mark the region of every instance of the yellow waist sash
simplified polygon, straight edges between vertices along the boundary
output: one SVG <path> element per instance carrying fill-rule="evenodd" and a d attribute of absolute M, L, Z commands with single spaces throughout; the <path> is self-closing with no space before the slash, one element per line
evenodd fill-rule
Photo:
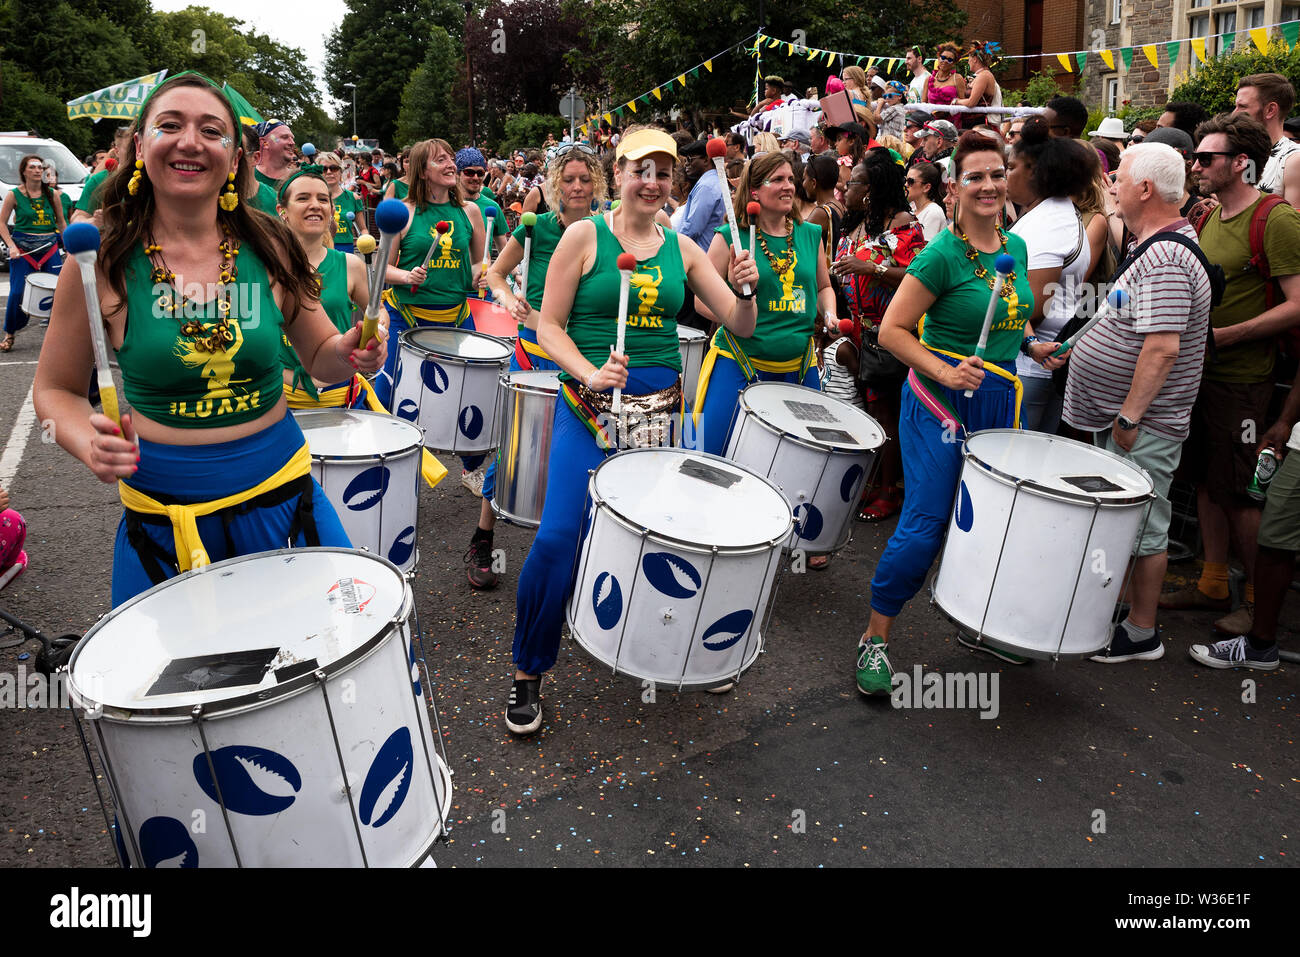
<path fill-rule="evenodd" d="M 167 517 L 172 524 L 178 567 L 181 572 L 209 564 L 209 558 L 198 531 L 196 519 L 248 501 L 290 482 L 310 474 L 311 459 L 308 447 L 305 442 L 292 457 L 276 472 L 252 488 L 208 502 L 185 504 L 165 505 L 122 481 L 118 483 L 120 498 L 124 507 L 137 513 Z"/>
<path fill-rule="evenodd" d="M 1013 386 L 1015 398 L 1013 428 L 1020 428 L 1020 413 L 1023 395 L 1023 384 L 1017 376 L 1008 372 L 990 360 L 985 362 L 983 366 L 985 373 L 991 372 L 1011 382 Z M 921 340 L 920 344 L 935 354 L 954 359 L 960 362 L 968 358 L 957 353 L 937 348 Z"/>
<path fill-rule="evenodd" d="M 743 365 L 732 352 L 711 344 L 702 364 L 696 393 L 693 400 L 692 417 L 698 428 L 706 394 L 713 369 L 718 357 L 726 358 Z M 763 360 L 747 357 L 749 364 L 756 370 L 770 373 L 783 374 L 809 369 L 809 355 L 815 360 L 815 346 L 810 338 L 808 350 L 802 357 L 787 360 L 777 361 Z"/>
<path fill-rule="evenodd" d="M 351 386 L 343 386 L 335 389 L 325 390 L 318 390 L 317 398 L 313 399 L 310 394 L 287 383 L 284 387 L 284 394 L 289 408 L 295 410 L 306 410 L 343 407 L 351 390 Z"/>
<path fill-rule="evenodd" d="M 457 305 L 439 309 L 399 302 L 394 294 L 393 288 L 389 287 L 383 294 L 383 301 L 397 310 L 409 327 L 415 327 L 421 323 L 429 323 L 460 326 L 470 314 L 467 301 Z"/>

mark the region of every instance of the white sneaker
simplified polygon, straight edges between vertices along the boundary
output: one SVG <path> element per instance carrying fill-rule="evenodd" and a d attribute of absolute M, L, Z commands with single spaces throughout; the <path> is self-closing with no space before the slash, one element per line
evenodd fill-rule
<path fill-rule="evenodd" d="M 482 498 L 482 489 L 485 479 L 486 461 L 473 471 L 462 470 L 461 479 L 461 484 L 470 491 L 477 497 Z"/>

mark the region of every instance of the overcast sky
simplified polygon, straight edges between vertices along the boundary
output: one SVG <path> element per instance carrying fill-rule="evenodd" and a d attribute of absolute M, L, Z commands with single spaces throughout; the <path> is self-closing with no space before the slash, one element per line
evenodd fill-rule
<path fill-rule="evenodd" d="M 328 113 L 333 113 L 333 104 L 327 101 L 323 82 L 326 38 L 341 21 L 346 11 L 344 0 L 313 0 L 309 3 L 285 2 L 281 0 L 222 0 L 218 3 L 207 0 L 152 0 L 153 9 L 160 11 L 178 11 L 194 5 L 205 6 L 230 17 L 244 21 L 246 25 L 286 46 L 304 50 L 307 64 L 315 74 L 317 86 L 321 91 L 321 103 Z"/>

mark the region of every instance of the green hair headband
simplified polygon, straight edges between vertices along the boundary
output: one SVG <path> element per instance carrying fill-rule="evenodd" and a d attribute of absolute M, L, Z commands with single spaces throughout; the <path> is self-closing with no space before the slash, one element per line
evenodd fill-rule
<path fill-rule="evenodd" d="M 285 193 L 289 186 L 298 178 L 305 176 L 323 179 L 324 169 L 321 165 L 313 164 L 301 164 L 297 170 L 286 178 L 280 186 L 277 195 L 278 201 L 283 205 Z"/>

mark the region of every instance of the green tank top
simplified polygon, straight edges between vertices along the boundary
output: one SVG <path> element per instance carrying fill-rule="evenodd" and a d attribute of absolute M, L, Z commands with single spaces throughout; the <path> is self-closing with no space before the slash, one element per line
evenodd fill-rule
<path fill-rule="evenodd" d="M 398 260 L 399 269 L 411 270 L 423 265 L 425 256 L 437 237 L 436 223 L 443 220 L 450 221 L 452 228 L 442 239 L 442 246 L 430 260 L 426 281 L 412 293 L 406 284 L 392 286 L 394 294 L 399 303 L 435 307 L 445 307 L 462 304 L 474 291 L 473 283 L 474 265 L 471 255 L 472 228 L 468 216 L 461 207 L 447 203 L 429 205 L 414 213 L 410 227 L 401 241 Z"/>
<path fill-rule="evenodd" d="M 182 324 L 192 319 L 201 322 L 208 335 L 218 327 L 216 305 L 204 293 L 202 305 L 189 304 L 185 316 L 162 312 L 158 304 L 163 290 L 172 295 L 171 286 L 155 289 L 151 278 L 152 266 L 141 245 L 136 247 L 126 263 L 127 321 L 123 345 L 118 351 L 125 395 L 130 405 L 158 423 L 180 428 L 201 428 L 234 425 L 255 419 L 273 407 L 283 393 L 281 349 L 283 318 L 272 296 L 266 269 L 248 244 L 244 244 L 237 259 L 238 277 L 232 285 L 229 326 L 235 338 L 224 351 L 206 352 L 196 344 L 196 339 L 181 333 Z"/>
<path fill-rule="evenodd" d="M 273 193 L 278 186 L 278 181 L 274 178 L 262 172 L 260 169 L 255 167 L 254 172 L 255 178 L 261 183 L 271 188 Z"/>
<path fill-rule="evenodd" d="M 277 197 L 274 188 L 264 183 L 259 183 L 259 187 L 257 192 L 250 202 L 253 207 L 271 216 L 278 218 L 277 205 Z"/>
<path fill-rule="evenodd" d="M 393 180 L 394 190 L 394 198 L 401 200 L 405 200 L 409 191 L 409 185 L 401 179 Z"/>
<path fill-rule="evenodd" d="M 681 363 L 676 318 L 685 298 L 686 275 L 676 232 L 665 229 L 663 243 L 654 257 L 638 261 L 632 277 L 625 342 L 630 367 L 665 367 L 681 372 Z M 604 364 L 617 340 L 620 276 L 616 259 L 624 250 L 603 217 L 594 217 L 597 239 L 596 259 L 590 270 L 581 277 L 567 324 L 567 333 L 587 360 L 599 367 Z M 561 380 L 572 379 L 567 373 L 561 373 Z"/>
<path fill-rule="evenodd" d="M 754 252 L 759 272 L 758 286 L 756 291 L 757 321 L 754 336 L 736 339 L 749 358 L 777 362 L 802 358 L 808 348 L 809 339 L 816 332 L 817 310 L 817 268 L 820 255 L 821 226 L 805 222 L 794 224 L 791 237 L 774 237 L 763 233 L 769 249 L 779 262 L 788 259 L 789 239 L 793 242 L 794 257 L 787 269 L 778 275 L 760 246 Z M 731 245 L 731 230 L 729 224 L 716 229 L 727 244 Z M 714 345 L 726 350 L 725 340 L 721 328 L 714 336 Z M 749 249 L 749 228 L 741 228 L 741 247 Z"/>
<path fill-rule="evenodd" d="M 529 259 L 527 300 L 531 308 L 540 310 L 543 297 L 545 279 L 553 253 L 564 232 L 555 212 L 538 215 L 536 224 L 533 230 Z M 522 247 L 525 240 L 525 227 L 521 225 L 516 228 L 512 236 Z"/>
<path fill-rule="evenodd" d="M 56 231 L 57 225 L 53 203 L 42 195 L 32 198 L 26 196 L 16 187 L 12 192 L 15 199 L 13 230 L 21 232 L 36 233 L 48 233 Z"/>
<path fill-rule="evenodd" d="M 353 304 L 348 294 L 347 254 L 330 248 L 316 270 L 320 286 L 320 294 L 322 307 L 340 333 L 347 333 L 353 325 Z M 292 382 L 296 388 L 303 389 L 315 397 L 315 388 L 286 334 L 281 332 L 281 356 L 284 368 L 293 374 Z"/>
<path fill-rule="evenodd" d="M 333 239 L 335 244 L 353 244 L 357 235 L 366 228 L 365 208 L 351 192 L 345 190 L 333 199 L 335 226 L 335 230 Z M 356 228 L 356 233 L 353 232 L 353 226 L 347 219 L 347 212 L 354 212 Z"/>
<path fill-rule="evenodd" d="M 75 208 L 85 212 L 93 214 L 99 207 L 99 195 L 102 184 L 109 174 L 108 170 L 102 170 L 88 177 L 84 182 L 81 196 L 78 200 Z"/>
<path fill-rule="evenodd" d="M 499 205 L 481 192 L 478 198 L 472 201 L 479 207 L 486 227 L 488 220 L 487 210 L 489 207 L 496 210 L 492 217 L 492 235 L 488 237 L 489 241 L 499 237 L 506 237 L 510 235 L 503 211 Z"/>

